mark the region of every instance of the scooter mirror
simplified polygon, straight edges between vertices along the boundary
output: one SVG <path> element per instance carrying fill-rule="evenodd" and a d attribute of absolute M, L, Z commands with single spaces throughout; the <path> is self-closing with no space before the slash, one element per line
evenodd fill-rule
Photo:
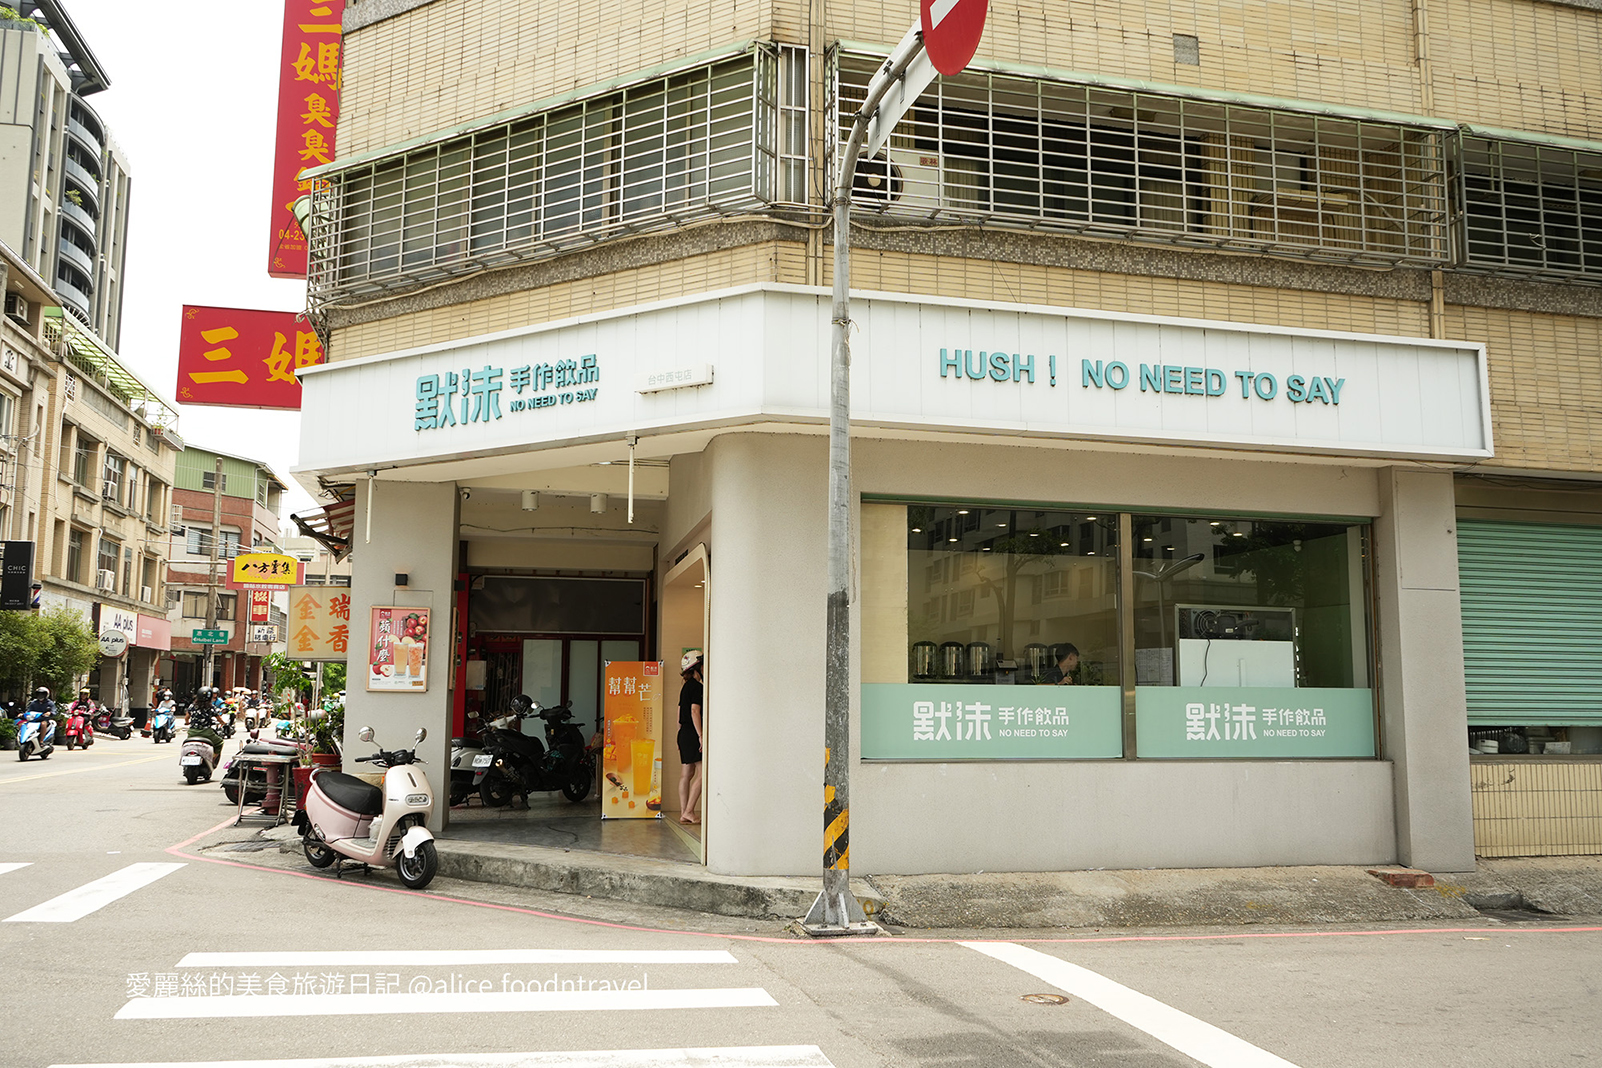
<path fill-rule="evenodd" d="M 374 731 L 370 726 L 362 728 L 359 734 L 360 740 L 364 742 L 371 742 L 374 737 Z"/>
<path fill-rule="evenodd" d="M 420 744 L 427 736 L 426 728 L 419 728 L 416 734 L 414 744 Z"/>

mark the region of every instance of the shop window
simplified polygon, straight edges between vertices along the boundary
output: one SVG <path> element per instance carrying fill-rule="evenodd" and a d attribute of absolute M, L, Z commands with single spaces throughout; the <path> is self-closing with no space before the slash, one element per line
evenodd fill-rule
<path fill-rule="evenodd" d="M 1365 527 L 1326 523 L 1228 518 L 1134 516 L 1132 549 L 1134 660 L 1139 752 L 1149 757 L 1270 757 L 1373 756 L 1374 750 L 1373 704 L 1369 687 Z"/>

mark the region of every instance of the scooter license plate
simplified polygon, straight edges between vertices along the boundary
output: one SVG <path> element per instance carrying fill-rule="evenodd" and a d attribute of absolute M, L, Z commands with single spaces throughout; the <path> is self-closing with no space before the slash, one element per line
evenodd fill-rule
<path fill-rule="evenodd" d="M 482 754 L 474 757 L 472 766 L 476 768 L 489 767 L 493 762 L 493 757 L 489 754 Z"/>
<path fill-rule="evenodd" d="M 198 756 L 186 756 L 181 758 L 181 766 L 196 766 L 202 764 L 202 758 Z"/>

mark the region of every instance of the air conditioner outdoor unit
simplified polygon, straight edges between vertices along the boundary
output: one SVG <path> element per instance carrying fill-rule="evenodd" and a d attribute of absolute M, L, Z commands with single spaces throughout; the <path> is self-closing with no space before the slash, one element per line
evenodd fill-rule
<path fill-rule="evenodd" d="M 112 480 L 104 480 L 102 488 L 102 498 L 108 500 L 117 501 L 120 496 L 120 487 L 118 483 Z"/>
<path fill-rule="evenodd" d="M 20 293 L 6 292 L 4 298 L 4 312 L 6 316 L 23 325 L 27 325 L 29 306 L 25 298 Z"/>
<path fill-rule="evenodd" d="M 96 589 L 104 591 L 114 591 L 116 583 L 116 575 L 115 571 L 107 569 L 101 569 L 96 571 Z"/>
<path fill-rule="evenodd" d="M 154 600 L 154 592 L 152 588 L 147 586 L 141 586 L 141 600 L 151 604 Z"/>
<path fill-rule="evenodd" d="M 181 528 L 183 524 L 183 513 L 182 506 L 172 506 L 169 526 L 174 529 Z"/>
<path fill-rule="evenodd" d="M 932 213 L 942 207 L 941 186 L 941 160 L 939 154 L 910 147 L 898 147 L 896 143 L 902 138 L 893 138 L 887 153 L 891 171 L 890 198 L 902 211 L 916 210 Z"/>

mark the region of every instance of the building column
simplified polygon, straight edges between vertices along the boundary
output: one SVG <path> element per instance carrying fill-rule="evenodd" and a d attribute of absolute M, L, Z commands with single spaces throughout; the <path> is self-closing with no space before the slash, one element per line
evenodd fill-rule
<path fill-rule="evenodd" d="M 827 440 L 819 437 L 732 433 L 715 439 L 708 448 L 711 508 L 711 557 L 707 581 L 711 596 L 707 643 L 705 791 L 702 806 L 707 838 L 706 865 L 715 872 L 746 875 L 821 875 L 823 854 L 824 638 L 827 592 Z M 677 707 L 666 709 L 668 740 L 676 736 Z M 676 667 L 679 649 L 663 649 L 663 657 Z"/>
<path fill-rule="evenodd" d="M 435 796 L 429 828 L 443 830 L 449 811 L 452 664 L 451 627 L 458 548 L 459 495 L 456 484 L 380 481 L 372 489 L 372 517 L 368 518 L 369 486 L 358 478 L 353 529 L 353 557 L 344 749 L 347 771 L 358 771 L 354 758 L 372 753 L 378 744 L 391 750 L 411 747 L 416 730 L 425 727 L 429 735 L 418 751 Z M 427 659 L 427 690 L 421 693 L 369 692 L 366 685 L 372 607 L 424 607 L 433 610 Z M 362 742 L 357 735 L 365 725 L 375 729 L 375 743 Z M 408 576 L 405 588 L 395 585 L 398 573 Z"/>
<path fill-rule="evenodd" d="M 154 650 L 130 648 L 129 653 L 129 715 L 135 710 L 147 710 L 155 682 L 156 670 L 159 654 Z"/>
<path fill-rule="evenodd" d="M 1398 859 L 1401 863 L 1435 871 L 1470 871 L 1475 867 L 1469 781 L 1466 704 L 1453 479 L 1450 472 L 1392 468 L 1379 472 L 1381 514 L 1374 523 L 1374 567 L 1382 746 L 1394 767 Z"/>

